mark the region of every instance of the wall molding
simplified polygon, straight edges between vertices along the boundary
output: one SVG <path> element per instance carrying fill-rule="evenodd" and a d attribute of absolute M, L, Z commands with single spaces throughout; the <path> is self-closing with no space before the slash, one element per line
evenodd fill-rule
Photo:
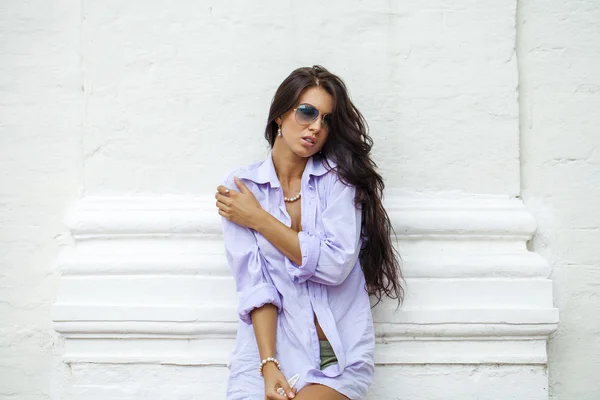
<path fill-rule="evenodd" d="M 62 273 L 58 297 L 53 309 L 55 328 L 65 339 L 65 360 L 72 362 L 150 362 L 189 365 L 225 365 L 237 328 L 235 288 L 223 252 L 220 221 L 211 196 L 156 196 L 106 197 L 89 195 L 80 199 L 68 217 L 74 244 L 65 250 L 58 261 Z M 376 359 L 379 364 L 444 363 L 481 363 L 542 364 L 546 363 L 545 344 L 548 336 L 557 328 L 558 314 L 552 303 L 552 285 L 549 279 L 550 267 L 540 256 L 527 250 L 526 243 L 535 231 L 535 221 L 519 200 L 502 197 L 448 194 L 429 195 L 388 191 L 385 203 L 398 238 L 408 289 L 405 304 L 397 311 L 395 301 L 385 301 L 373 310 L 377 340 Z"/>

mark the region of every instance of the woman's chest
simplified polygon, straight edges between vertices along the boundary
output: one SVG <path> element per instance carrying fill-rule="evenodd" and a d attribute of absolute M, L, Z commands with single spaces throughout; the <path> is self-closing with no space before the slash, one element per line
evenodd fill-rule
<path fill-rule="evenodd" d="M 299 200 L 294 202 L 286 202 L 285 206 L 289 219 L 290 228 L 299 233 L 302 229 L 302 224 L 301 203 Z"/>

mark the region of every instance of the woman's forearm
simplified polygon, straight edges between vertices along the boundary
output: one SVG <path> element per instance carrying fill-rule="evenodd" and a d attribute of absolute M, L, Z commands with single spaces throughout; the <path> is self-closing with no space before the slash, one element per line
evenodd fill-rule
<path fill-rule="evenodd" d="M 257 343 L 261 360 L 262 360 L 268 357 L 276 357 L 276 335 L 278 311 L 276 306 L 272 304 L 267 304 L 259 308 L 254 309 L 251 313 L 251 317 Z"/>
<path fill-rule="evenodd" d="M 283 254 L 293 262 L 298 265 L 302 265 L 302 256 L 297 232 L 282 223 L 268 212 L 263 210 L 263 212 L 257 220 L 254 227 L 252 228 L 261 234 L 274 246 Z"/>

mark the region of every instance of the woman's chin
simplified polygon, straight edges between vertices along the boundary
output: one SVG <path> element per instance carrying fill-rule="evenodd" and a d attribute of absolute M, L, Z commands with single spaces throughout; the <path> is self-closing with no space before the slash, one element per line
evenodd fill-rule
<path fill-rule="evenodd" d="M 299 149 L 297 150 L 299 151 L 295 151 L 296 154 L 302 157 L 306 157 L 307 158 L 312 156 L 318 152 L 318 150 L 303 147 Z"/>

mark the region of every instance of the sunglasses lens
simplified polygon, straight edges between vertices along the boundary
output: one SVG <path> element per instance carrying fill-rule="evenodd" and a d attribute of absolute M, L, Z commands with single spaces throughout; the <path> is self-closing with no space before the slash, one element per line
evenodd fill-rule
<path fill-rule="evenodd" d="M 310 123 L 314 121 L 319 116 L 319 111 L 315 108 L 311 106 L 307 105 L 300 105 L 296 111 L 296 118 L 299 123 L 304 124 Z"/>

